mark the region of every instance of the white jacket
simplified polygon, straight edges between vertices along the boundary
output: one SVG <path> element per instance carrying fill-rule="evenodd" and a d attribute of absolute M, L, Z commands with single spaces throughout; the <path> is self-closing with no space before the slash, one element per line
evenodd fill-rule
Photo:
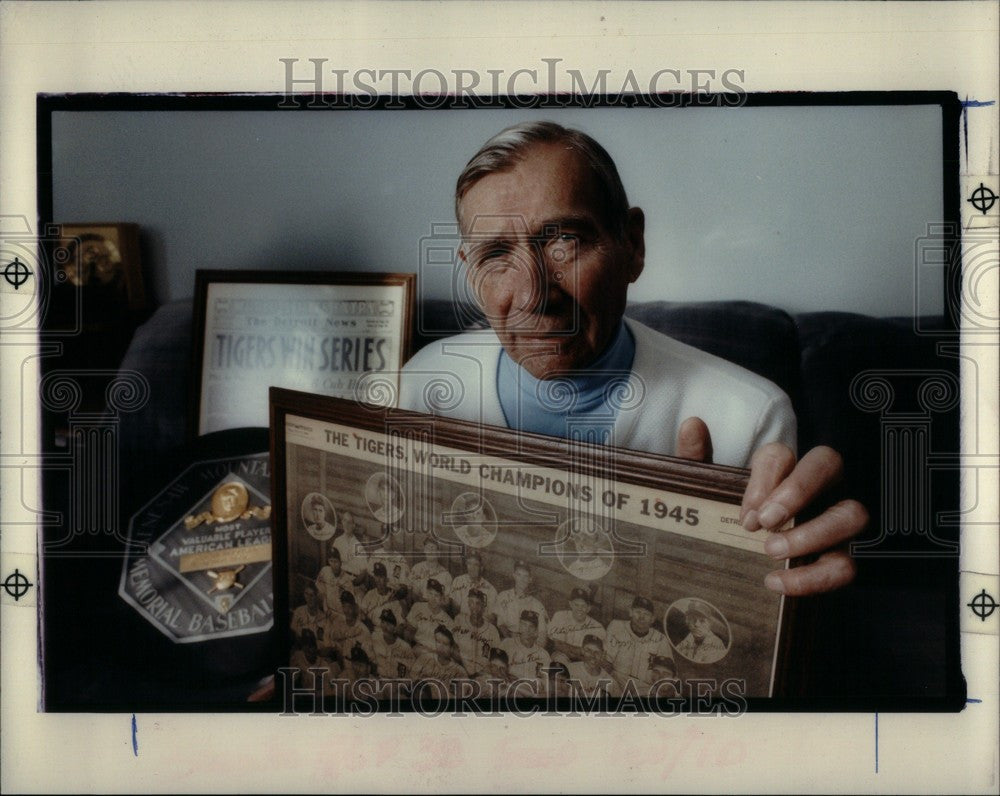
<path fill-rule="evenodd" d="M 618 390 L 613 443 L 620 447 L 673 456 L 679 427 L 687 417 L 699 416 L 710 429 L 714 463 L 747 467 L 753 451 L 765 443 L 778 441 L 795 450 L 797 422 L 786 394 L 771 382 L 732 363 L 675 340 L 629 318 L 624 319 L 635 340 L 635 354 L 627 389 Z M 399 408 L 501 426 L 507 426 L 499 399 L 496 376 L 502 347 L 493 330 L 475 330 L 431 343 L 416 354 L 404 367 L 400 378 Z"/>

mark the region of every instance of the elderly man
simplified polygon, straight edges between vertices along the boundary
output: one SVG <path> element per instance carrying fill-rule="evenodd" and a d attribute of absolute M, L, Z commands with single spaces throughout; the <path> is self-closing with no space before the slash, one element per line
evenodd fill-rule
<path fill-rule="evenodd" d="M 461 399 L 448 406 L 449 416 L 558 436 L 576 435 L 628 448 L 752 468 L 741 509 L 741 522 L 747 530 L 779 529 L 839 477 L 842 464 L 837 452 L 821 446 L 795 462 L 795 420 L 789 400 L 778 387 L 758 376 L 624 318 L 627 287 L 639 277 L 645 264 L 644 213 L 629 205 L 616 168 L 608 153 L 588 135 L 548 122 L 530 122 L 506 129 L 489 140 L 469 162 L 457 181 L 456 211 L 462 235 L 461 253 L 471 285 L 493 332 L 471 332 L 424 348 L 404 367 L 399 407 L 424 412 L 441 411 L 427 386 L 449 372 L 462 381 Z M 776 559 L 823 553 L 814 563 L 769 573 L 764 583 L 773 590 L 789 594 L 817 593 L 845 585 L 856 572 L 848 553 L 836 548 L 864 529 L 867 513 L 854 501 L 843 501 L 812 520 L 768 539 L 765 550 Z M 577 388 L 573 401 L 553 400 L 546 383 L 554 377 Z M 616 400 L 616 385 L 642 398 L 628 403 Z"/>

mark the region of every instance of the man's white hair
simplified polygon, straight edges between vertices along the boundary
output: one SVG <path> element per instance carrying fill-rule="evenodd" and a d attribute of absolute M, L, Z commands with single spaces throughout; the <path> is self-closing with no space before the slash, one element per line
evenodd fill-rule
<path fill-rule="evenodd" d="M 595 194 L 600 205 L 597 209 L 610 232 L 619 237 L 624 234 L 628 215 L 629 204 L 617 169 L 611 157 L 601 144 L 582 131 L 564 127 L 551 121 L 533 121 L 510 126 L 490 138 L 468 162 L 457 180 L 455 196 L 455 216 L 462 225 L 461 204 L 464 197 L 474 184 L 488 175 L 509 170 L 521 160 L 533 146 L 542 143 L 556 143 L 576 152 L 590 172 L 594 180 Z"/>

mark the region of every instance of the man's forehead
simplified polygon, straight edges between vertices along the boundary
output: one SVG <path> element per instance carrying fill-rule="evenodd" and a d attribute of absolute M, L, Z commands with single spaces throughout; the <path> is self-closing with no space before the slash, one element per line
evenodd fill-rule
<path fill-rule="evenodd" d="M 592 217 L 599 202 L 593 179 L 578 153 L 557 145 L 538 144 L 508 169 L 485 175 L 470 187 L 461 201 L 463 235 L 518 234 L 541 234 L 540 227 L 561 217 Z"/>
<path fill-rule="evenodd" d="M 488 243 L 497 239 L 520 239 L 531 236 L 549 237 L 567 229 L 582 226 L 597 226 L 597 215 L 588 211 L 558 213 L 548 212 L 533 215 L 526 213 L 478 214 L 466 220 L 462 234 L 464 242 L 474 246 L 478 243 Z"/>

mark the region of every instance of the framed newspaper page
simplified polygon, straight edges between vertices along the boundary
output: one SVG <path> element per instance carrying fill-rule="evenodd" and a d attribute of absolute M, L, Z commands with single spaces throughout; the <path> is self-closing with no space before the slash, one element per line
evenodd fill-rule
<path fill-rule="evenodd" d="M 197 270 L 196 275 L 194 333 L 194 374 L 189 427 L 195 436 L 236 427 L 266 427 L 268 422 L 267 387 L 278 386 L 327 395 L 354 397 L 359 377 L 370 372 L 396 373 L 411 353 L 415 274 L 396 273 Z"/>
<path fill-rule="evenodd" d="M 334 712 L 353 700 L 374 703 L 436 700 L 475 699 L 510 705 L 510 700 L 562 698 L 578 709 L 597 710 L 623 700 L 669 706 L 707 700 L 734 712 L 759 699 L 782 694 L 782 668 L 790 621 L 785 599 L 763 588 L 763 578 L 776 565 L 763 549 L 766 534 L 745 532 L 739 524 L 739 505 L 749 471 L 516 432 L 495 427 L 279 389 L 271 389 L 271 437 L 274 512 L 275 612 L 286 666 L 279 670 L 277 693 L 289 711 L 302 695 Z"/>

